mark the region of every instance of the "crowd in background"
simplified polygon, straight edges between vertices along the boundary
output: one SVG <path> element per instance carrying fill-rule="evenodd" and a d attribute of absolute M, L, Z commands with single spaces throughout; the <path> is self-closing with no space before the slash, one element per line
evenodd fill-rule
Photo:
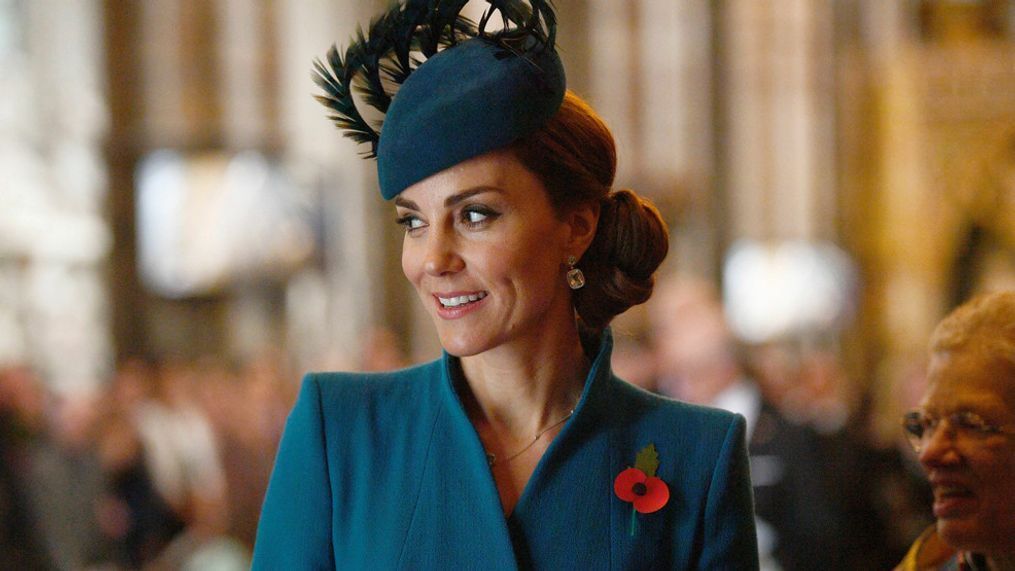
<path fill-rule="evenodd" d="M 194 360 L 130 358 L 120 363 L 102 394 L 69 398 L 48 392 L 45 383 L 26 365 L 0 368 L 0 569 L 247 569 L 259 512 L 284 422 L 298 390 L 299 374 L 279 351 L 268 350 L 239 365 L 210 356 Z M 900 560 L 910 542 L 932 521 L 930 492 L 904 440 L 873 437 L 870 399 L 847 394 L 843 370 L 834 351 L 776 343 L 746 348 L 737 343 L 724 320 L 721 304 L 708 284 L 690 281 L 660 283 L 646 333 L 635 337 L 616 331 L 615 369 L 621 377 L 668 396 L 734 410 L 746 414 L 762 562 L 765 569 L 889 569 Z M 392 368 L 405 364 L 394 335 L 375 332 L 359 366 L 364 369 Z"/>
<path fill-rule="evenodd" d="M 284 360 L 270 352 L 235 367 L 211 358 L 189 361 L 129 359 L 121 364 L 101 395 L 68 399 L 47 392 L 41 380 L 27 367 L 8 367 L 0 375 L 0 569 L 112 569 L 149 567 L 171 569 L 247 569 L 260 506 L 274 455 L 295 390 Z"/>
<path fill-rule="evenodd" d="M 619 350 L 613 364 L 617 374 L 650 390 L 684 401 L 731 410 L 745 416 L 762 569 L 892 569 L 914 539 L 932 521 L 930 489 L 912 452 L 904 443 L 898 417 L 892 416 L 887 436 L 881 428 L 883 411 L 874 407 L 873 395 L 855 395 L 836 350 L 813 339 L 790 338 L 751 345 L 742 344 L 731 329 L 716 285 L 701 279 L 672 277 L 658 282 L 649 306 L 648 331 L 630 340 L 617 331 Z M 900 401 L 890 411 L 915 406 L 920 390 L 908 395 L 886 393 Z"/>

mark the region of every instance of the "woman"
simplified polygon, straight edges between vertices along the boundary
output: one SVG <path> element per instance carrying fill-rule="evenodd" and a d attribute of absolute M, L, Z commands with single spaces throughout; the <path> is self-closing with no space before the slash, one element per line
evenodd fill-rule
<path fill-rule="evenodd" d="M 904 427 L 933 488 L 935 524 L 917 539 L 898 570 L 946 569 L 1015 569 L 1015 292 L 1002 292 L 977 297 L 957 309 L 941 322 L 932 335 L 927 391 L 919 408 L 904 417 Z"/>
<path fill-rule="evenodd" d="M 616 154 L 610 133 L 587 105 L 564 89 L 563 69 L 553 47 L 554 15 L 547 4 L 497 1 L 477 29 L 446 7 L 464 2 L 411 2 L 382 16 L 342 55 L 329 53 L 332 72 L 317 66 L 324 102 L 337 113 L 335 120 L 376 152 L 381 193 L 393 202 L 404 233 L 402 267 L 434 322 L 446 354 L 435 362 L 388 374 L 309 374 L 287 425 L 264 506 L 255 551 L 255 568 L 497 569 L 504 568 L 757 568 L 757 557 L 742 417 L 658 398 L 620 381 L 610 373 L 610 319 L 650 296 L 654 272 L 667 251 L 666 229 L 654 207 L 628 190 L 612 191 Z M 362 76 L 367 100 L 386 113 L 381 137 L 363 120 L 351 95 L 353 78 Z M 488 33 L 484 28 L 496 8 L 508 23 L 506 30 Z M 381 76 L 402 83 L 393 99 L 385 91 Z M 410 51 L 429 58 L 410 71 Z"/>

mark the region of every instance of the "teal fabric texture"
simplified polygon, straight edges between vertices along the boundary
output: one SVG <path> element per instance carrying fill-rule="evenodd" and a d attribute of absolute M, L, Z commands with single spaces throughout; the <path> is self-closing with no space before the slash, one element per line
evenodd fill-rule
<path fill-rule="evenodd" d="M 731 413 L 682 403 L 647 393 L 615 377 L 610 370 L 611 336 L 607 330 L 574 414 L 548 448 L 509 518 L 504 516 L 483 447 L 454 389 L 462 379 L 457 359 L 446 355 L 437 361 L 392 373 L 329 373 L 308 375 L 286 426 L 263 507 L 254 554 L 253 569 L 756 569 L 758 564 L 744 419 Z M 660 511 L 633 515 L 632 504 L 618 498 L 612 486 L 618 473 L 634 465 L 637 452 L 652 443 L 660 455 L 657 476 L 668 484 L 671 499 Z"/>
<path fill-rule="evenodd" d="M 379 184 L 383 198 L 391 199 L 413 184 L 461 162 L 504 147 L 539 128 L 554 115 L 562 103 L 566 87 L 565 73 L 557 52 L 549 48 L 531 48 L 518 55 L 483 38 L 473 38 L 441 51 L 414 71 L 399 89 L 385 116 L 377 150 L 377 163 Z"/>

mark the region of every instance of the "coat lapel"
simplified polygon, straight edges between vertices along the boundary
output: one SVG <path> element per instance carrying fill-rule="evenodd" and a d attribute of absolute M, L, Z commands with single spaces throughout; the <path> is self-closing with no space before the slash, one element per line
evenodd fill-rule
<path fill-rule="evenodd" d="M 518 561 L 523 568 L 561 569 L 565 568 L 600 569 L 608 567 L 610 559 L 610 521 L 612 497 L 611 451 L 609 417 L 605 413 L 609 405 L 612 379 L 610 364 L 612 339 L 607 331 L 589 373 L 582 396 L 572 418 L 550 445 L 530 479 L 509 521 Z"/>
<path fill-rule="evenodd" d="M 607 330 L 574 414 L 545 452 L 509 519 L 504 518 L 496 486 L 487 464 L 485 451 L 454 388 L 453 360 L 445 354 L 435 398 L 439 410 L 427 452 L 422 486 L 400 561 L 400 567 L 425 568 L 572 568 L 599 569 L 608 567 L 611 559 L 611 530 L 618 526 L 613 521 L 613 469 L 618 462 L 610 442 L 613 427 L 607 425 L 613 379 L 609 364 L 613 340 Z"/>
<path fill-rule="evenodd" d="M 432 396 L 438 409 L 427 449 L 421 489 L 414 511 L 398 568 L 425 568 L 504 569 L 517 567 L 508 527 L 503 515 L 497 490 L 486 461 L 485 451 L 454 389 L 450 358 L 446 354 L 442 360 L 441 377 L 434 385 L 435 392 Z"/>

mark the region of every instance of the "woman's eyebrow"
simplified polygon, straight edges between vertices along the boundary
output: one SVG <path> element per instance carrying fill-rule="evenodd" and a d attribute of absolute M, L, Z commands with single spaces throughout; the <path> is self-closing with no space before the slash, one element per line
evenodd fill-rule
<path fill-rule="evenodd" d="M 396 196 L 393 205 L 419 211 L 418 205 L 414 202 L 410 200 L 406 199 L 401 196 Z"/>
<path fill-rule="evenodd" d="M 490 186 L 480 186 L 465 190 L 450 196 L 445 199 L 444 204 L 445 207 L 450 207 L 476 195 L 488 192 L 503 192 L 503 190 L 499 188 Z"/>
<path fill-rule="evenodd" d="M 468 189 L 447 197 L 444 202 L 444 207 L 451 207 L 476 195 L 488 192 L 504 192 L 500 188 L 488 186 L 481 186 Z M 394 205 L 400 207 L 415 210 L 420 210 L 419 206 L 413 201 L 405 198 L 399 195 L 394 198 Z"/>

